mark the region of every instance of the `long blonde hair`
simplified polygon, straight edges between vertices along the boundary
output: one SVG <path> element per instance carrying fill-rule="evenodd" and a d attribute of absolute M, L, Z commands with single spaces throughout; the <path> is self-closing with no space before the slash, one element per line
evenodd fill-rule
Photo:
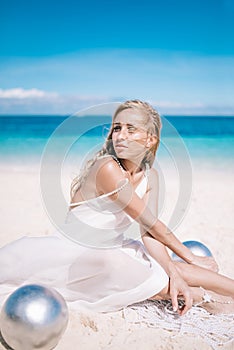
<path fill-rule="evenodd" d="M 79 189 L 84 182 L 88 175 L 91 168 L 95 163 L 99 159 L 106 155 L 111 155 L 117 158 L 112 142 L 113 123 L 117 115 L 121 112 L 127 109 L 131 109 L 141 113 L 144 118 L 144 125 L 146 126 L 147 132 L 156 137 L 156 142 L 146 153 L 141 163 L 141 168 L 146 168 L 146 163 L 150 167 L 152 167 L 155 157 L 156 152 L 160 141 L 161 121 L 160 117 L 158 113 L 149 103 L 138 100 L 128 100 L 120 105 L 116 110 L 113 117 L 112 122 L 112 126 L 100 151 L 95 154 L 93 158 L 86 162 L 85 166 L 80 172 L 78 176 L 72 181 L 70 194 L 72 198 Z"/>

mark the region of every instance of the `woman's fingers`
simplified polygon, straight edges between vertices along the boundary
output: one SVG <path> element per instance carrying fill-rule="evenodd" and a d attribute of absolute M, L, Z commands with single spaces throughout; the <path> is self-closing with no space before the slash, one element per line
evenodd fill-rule
<path fill-rule="evenodd" d="M 170 295 L 172 303 L 173 311 L 177 312 L 181 315 L 183 315 L 191 308 L 193 304 L 193 298 L 192 298 L 190 290 L 186 283 L 181 279 L 179 280 L 181 281 L 177 281 L 177 285 L 171 281 L 170 288 Z M 178 301 L 178 297 L 182 297 L 184 300 L 184 304 L 181 309 L 180 307 L 179 309 Z"/>
<path fill-rule="evenodd" d="M 175 313 L 178 309 L 178 293 L 174 290 L 172 290 L 171 293 L 171 298 L 173 310 Z"/>
<path fill-rule="evenodd" d="M 216 262 L 214 258 L 210 258 L 211 260 L 211 264 L 212 268 L 211 268 L 214 272 L 218 272 L 219 271 L 218 264 Z"/>
<path fill-rule="evenodd" d="M 213 257 L 205 257 L 195 256 L 193 263 L 194 264 L 201 267 L 211 270 L 211 271 L 218 272 L 218 265 Z"/>
<path fill-rule="evenodd" d="M 188 310 L 192 308 L 193 302 L 193 297 L 192 299 L 191 294 L 187 289 L 183 294 L 184 299 L 184 303 L 183 307 L 179 310 L 179 312 L 181 316 L 185 314 Z"/>

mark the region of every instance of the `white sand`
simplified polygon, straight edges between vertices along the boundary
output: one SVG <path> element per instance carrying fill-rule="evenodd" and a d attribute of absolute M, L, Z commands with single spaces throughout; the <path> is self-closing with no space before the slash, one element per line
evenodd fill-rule
<path fill-rule="evenodd" d="M 233 177 L 231 173 L 226 171 L 221 172 L 207 169 L 201 167 L 194 173 L 193 186 L 193 192 L 190 206 L 183 221 L 175 232 L 182 241 L 191 239 L 200 240 L 210 248 L 220 266 L 221 272 L 234 278 L 234 255 L 232 250 L 234 246 L 234 237 L 233 233 L 234 221 L 233 213 L 234 205 L 234 194 Z M 133 325 L 127 325 L 120 312 L 109 314 L 99 314 L 88 312 L 75 313 L 73 310 L 70 315 L 69 325 L 56 349 L 61 350 L 80 349 L 84 350 L 97 349 L 135 349 L 170 349 L 175 350 L 188 349 L 192 350 L 211 349 L 211 347 L 198 337 L 187 335 L 172 337 L 172 333 L 163 330 L 144 327 L 140 329 Z M 41 200 L 40 190 L 39 167 L 22 167 L 20 171 L 12 171 L 12 167 L 2 165 L 0 171 L 1 190 L 0 201 L 1 231 L 0 242 L 1 246 L 24 235 L 36 236 L 51 234 L 54 229 L 44 210 Z M 176 182 L 169 181 L 167 190 L 170 199 L 176 198 Z M 222 349 L 234 349 L 234 344 L 226 344 Z M 4 348 L 0 343 L 0 350 Z M 167 208 L 170 209 L 170 200 Z"/>

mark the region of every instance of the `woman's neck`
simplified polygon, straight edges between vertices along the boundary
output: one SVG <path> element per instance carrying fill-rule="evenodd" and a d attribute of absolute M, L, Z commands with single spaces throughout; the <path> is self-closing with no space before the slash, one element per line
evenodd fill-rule
<path fill-rule="evenodd" d="M 126 159 L 121 159 L 121 163 L 125 171 L 128 172 L 131 177 L 138 173 L 142 171 L 141 164 L 141 162 L 137 161 L 138 162 L 134 162 Z"/>

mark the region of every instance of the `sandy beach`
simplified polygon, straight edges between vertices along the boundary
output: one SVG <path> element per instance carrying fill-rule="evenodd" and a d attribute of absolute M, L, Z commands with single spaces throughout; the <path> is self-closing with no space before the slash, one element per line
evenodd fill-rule
<path fill-rule="evenodd" d="M 234 196 L 233 176 L 231 171 L 210 169 L 202 166 L 193 171 L 193 191 L 189 207 L 183 220 L 175 232 L 182 241 L 192 239 L 201 241 L 209 247 L 218 262 L 221 272 L 233 278 L 234 274 L 233 266 L 234 260 L 233 250 L 234 242 L 233 230 L 234 224 L 233 210 L 234 206 L 233 200 Z M 99 314 L 86 311 L 75 312 L 71 309 L 69 324 L 62 338 L 56 348 L 57 350 L 80 349 L 84 350 L 93 349 L 133 349 L 172 349 L 208 350 L 212 348 L 202 338 L 189 334 L 183 335 L 174 333 L 161 329 L 142 326 L 127 323 L 121 311 L 109 314 Z M 53 226 L 46 214 L 41 200 L 40 187 L 39 165 L 33 166 L 26 165 L 16 170 L 10 164 L 6 165 L 2 164 L 0 173 L 1 189 L 0 204 L 1 226 L 0 247 L 24 235 L 33 236 L 47 235 L 55 231 Z M 175 183 L 171 181 L 167 188 L 169 198 L 176 197 Z M 230 350 L 234 348 L 234 344 L 229 343 L 219 348 Z M 5 349 L 3 345 L 0 344 L 0 349 Z"/>

